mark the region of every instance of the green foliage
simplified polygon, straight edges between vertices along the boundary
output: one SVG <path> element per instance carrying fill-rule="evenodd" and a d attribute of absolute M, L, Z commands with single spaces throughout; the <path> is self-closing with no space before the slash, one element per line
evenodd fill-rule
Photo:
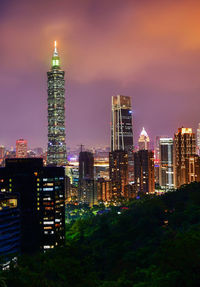
<path fill-rule="evenodd" d="M 167 287 L 184 287 L 199 286 L 200 276 L 200 184 L 194 183 L 178 190 L 158 197 L 150 196 L 127 203 L 129 209 L 124 211 L 119 215 L 113 207 L 111 213 L 95 216 L 91 216 L 85 219 L 80 219 L 68 225 L 66 232 L 66 246 L 43 254 L 38 254 L 33 257 L 24 256 L 20 258 L 18 266 L 9 271 L 3 273 L 7 286 L 34 287 L 54 287 L 70 286 L 77 287 Z"/>

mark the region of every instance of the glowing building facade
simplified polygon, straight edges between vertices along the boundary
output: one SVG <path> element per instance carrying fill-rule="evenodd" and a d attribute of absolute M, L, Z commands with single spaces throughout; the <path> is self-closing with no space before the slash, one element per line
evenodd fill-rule
<path fill-rule="evenodd" d="M 160 138 L 160 143 L 159 148 L 160 146 L 159 156 L 159 160 L 160 164 L 159 169 L 159 181 L 161 188 L 165 189 L 166 190 L 173 189 L 174 187 L 174 177 L 173 158 L 173 138 Z"/>
<path fill-rule="evenodd" d="M 111 152 L 120 150 L 125 151 L 128 155 L 128 177 L 129 181 L 133 181 L 134 173 L 134 166 L 133 151 L 134 147 L 133 142 L 133 132 L 132 117 L 132 113 L 131 98 L 127 96 L 118 95 L 112 97 L 112 112 L 111 135 Z"/>
<path fill-rule="evenodd" d="M 43 160 L 40 158 L 14 159 L 5 159 L 5 167 L 0 169 L 0 192 L 6 192 L 12 195 L 17 194 L 19 199 L 20 219 L 21 226 L 20 229 L 20 249 L 22 253 L 33 253 L 42 250 L 44 251 L 55 247 L 64 245 L 65 239 L 65 189 L 64 185 L 65 173 L 63 167 L 43 167 Z"/>
<path fill-rule="evenodd" d="M 20 139 L 16 141 L 16 158 L 26 158 L 27 156 L 27 141 L 23 139 Z"/>
<path fill-rule="evenodd" d="M 145 129 L 144 128 L 143 126 L 142 133 L 141 131 L 140 136 L 138 142 L 139 150 L 149 150 L 150 148 L 150 139 Z"/>
<path fill-rule="evenodd" d="M 94 157 L 92 153 L 87 151 L 81 151 L 79 154 L 79 187 L 78 198 L 80 202 L 90 204 L 88 205 L 92 206 L 97 203 L 97 189 L 96 182 L 94 179 Z"/>
<path fill-rule="evenodd" d="M 6 151 L 4 146 L 2 144 L 0 147 L 0 166 L 3 166 L 4 162 L 5 155 Z"/>
<path fill-rule="evenodd" d="M 195 156 L 196 152 L 196 143 L 195 132 L 194 134 L 191 128 L 179 128 L 177 133 L 174 136 L 174 175 L 175 187 L 180 187 L 181 185 L 190 183 L 189 176 L 189 158 Z"/>
<path fill-rule="evenodd" d="M 12 195 L 6 192 L 2 192 L 0 188 L 0 245 L 0 269 L 5 269 L 9 268 L 10 261 L 18 254 L 20 253 L 20 213 L 18 199 L 17 195 Z M 0 182 L 4 181 L 2 180 L 4 179 L 0 178 Z"/>
<path fill-rule="evenodd" d="M 200 123 L 198 124 L 197 133 L 197 137 L 196 141 L 197 149 L 197 153 L 200 157 Z"/>
<path fill-rule="evenodd" d="M 110 178 L 112 186 L 112 191 L 111 195 L 112 199 L 115 199 L 123 197 L 126 195 L 125 188 L 128 184 L 128 153 L 122 150 L 115 150 L 117 151 L 110 152 L 109 155 L 109 168 Z"/>
<path fill-rule="evenodd" d="M 53 55 L 52 60 L 51 70 L 47 72 L 48 80 L 48 142 L 47 161 L 47 165 L 62 166 L 66 165 L 67 161 L 66 153 L 65 126 L 65 82 L 64 77 L 65 73 L 60 67 L 60 58 L 59 58 L 56 46 L 56 41 L 55 43 L 55 47 Z"/>
<path fill-rule="evenodd" d="M 155 185 L 154 166 L 154 155 L 152 151 L 150 151 L 142 149 L 135 153 L 134 154 L 134 158 L 135 178 L 135 182 L 136 192 L 139 194 L 143 194 L 154 193 L 155 191 Z"/>

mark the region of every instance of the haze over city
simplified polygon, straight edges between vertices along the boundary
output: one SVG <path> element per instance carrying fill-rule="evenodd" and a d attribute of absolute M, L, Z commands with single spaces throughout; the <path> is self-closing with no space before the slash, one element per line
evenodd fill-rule
<path fill-rule="evenodd" d="M 66 72 L 65 76 L 66 84 L 66 146 L 76 146 L 82 143 L 89 145 L 110 145 L 111 96 L 120 94 L 132 97 L 134 137 L 136 142 L 143 125 L 147 131 L 152 141 L 158 135 L 172 136 L 179 126 L 186 126 L 195 129 L 199 121 L 200 87 L 200 53 L 199 19 L 200 3 L 196 1 L 120 1 L 115 0 L 105 1 L 46 1 L 7 1 L 1 0 L 0 7 L 0 33 L 1 37 L 0 52 L 0 92 L 1 96 L 0 115 L 0 124 L 1 144 L 8 146 L 14 146 L 17 138 L 21 137 L 27 139 L 30 146 L 47 146 L 47 77 L 46 73 L 50 68 L 54 40 L 57 40 L 62 69 Z"/>

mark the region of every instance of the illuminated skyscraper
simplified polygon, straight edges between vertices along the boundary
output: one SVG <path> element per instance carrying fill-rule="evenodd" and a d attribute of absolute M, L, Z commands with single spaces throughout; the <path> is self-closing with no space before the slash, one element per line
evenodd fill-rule
<path fill-rule="evenodd" d="M 160 136 L 156 136 L 154 144 L 154 163 L 155 179 L 155 183 L 158 184 L 159 184 L 159 175 L 160 159 L 160 155 L 159 157 L 160 151 Z"/>
<path fill-rule="evenodd" d="M 160 143 L 159 160 L 160 164 L 159 169 L 159 182 L 161 187 L 166 190 L 175 188 L 174 187 L 174 180 L 173 161 L 173 139 L 171 138 L 160 138 Z"/>
<path fill-rule="evenodd" d="M 200 123 L 198 124 L 197 133 L 197 139 L 196 143 L 197 147 L 197 152 L 200 157 Z"/>
<path fill-rule="evenodd" d="M 65 190 L 64 188 L 65 172 L 63 167 L 43 167 L 43 161 L 41 158 L 17 159 L 6 159 L 5 167 L 0 169 L 0 191 L 7 192 L 12 195 L 17 194 L 19 197 L 19 204 L 21 221 L 20 232 L 21 236 L 20 245 L 21 253 L 32 253 L 53 248 L 57 246 L 62 246 L 65 241 Z M 13 223 L 13 231 L 15 227 Z"/>
<path fill-rule="evenodd" d="M 2 144 L 0 147 L 0 165 L 1 167 L 4 163 L 5 154 L 6 150 L 5 152 L 5 148 Z"/>
<path fill-rule="evenodd" d="M 60 58 L 58 54 L 55 40 L 55 44 L 54 53 L 52 59 L 51 69 L 47 72 L 48 80 L 48 140 L 47 163 L 49 165 L 54 165 L 61 166 L 66 165 L 67 161 L 66 154 L 65 127 L 65 82 L 64 77 L 65 73 L 60 67 Z"/>
<path fill-rule="evenodd" d="M 150 148 L 150 140 L 148 135 L 143 126 L 142 132 L 140 134 L 139 141 L 138 139 L 139 150 L 149 150 Z"/>
<path fill-rule="evenodd" d="M 189 177 L 189 158 L 195 156 L 196 152 L 196 144 L 195 133 L 193 133 L 191 128 L 179 128 L 177 133 L 174 136 L 174 171 L 175 187 L 179 187 L 184 184 L 188 184 L 190 182 Z"/>
<path fill-rule="evenodd" d="M 110 180 L 106 180 L 103 178 L 99 178 L 97 181 L 97 198 L 99 202 L 107 202 L 111 200 L 112 196 L 112 184 Z"/>
<path fill-rule="evenodd" d="M 3 159 L 5 155 L 5 148 L 2 144 L 0 147 L 0 159 Z"/>
<path fill-rule="evenodd" d="M 110 178 L 112 186 L 112 198 L 114 199 L 122 197 L 125 197 L 125 188 L 128 184 L 128 153 L 123 150 L 115 150 L 117 151 L 110 152 L 109 155 L 109 168 Z"/>
<path fill-rule="evenodd" d="M 111 152 L 118 150 L 122 150 L 128 153 L 128 160 L 129 170 L 128 175 L 129 181 L 133 181 L 134 168 L 133 151 L 134 147 L 133 142 L 133 136 L 132 115 L 131 98 L 127 96 L 118 95 L 112 97 L 112 114 L 111 137 Z"/>
<path fill-rule="evenodd" d="M 21 229 L 20 222 L 20 212 L 19 207 L 18 196 L 16 195 L 5 192 L 6 191 L 2 192 L 0 188 L 0 235 L 1 233 L 0 240 L 0 269 L 7 269 L 9 266 L 10 260 L 20 252 L 20 233 Z M 1 181 L 2 183 L 2 178 Z"/>
<path fill-rule="evenodd" d="M 23 139 L 20 139 L 16 141 L 16 158 L 26 158 L 27 156 L 27 141 Z"/>
<path fill-rule="evenodd" d="M 150 151 L 142 149 L 137 152 L 134 153 L 134 158 L 135 178 L 135 185 L 137 193 L 142 194 L 150 193 L 154 193 L 155 191 L 155 187 L 154 168 L 154 155 L 152 151 Z"/>
<path fill-rule="evenodd" d="M 133 152 L 133 136 L 132 119 L 132 115 L 131 98 L 127 96 L 118 95 L 112 97 L 112 116 L 111 137 L 111 151 L 120 150 L 124 150 L 129 153 L 129 152 Z"/>
<path fill-rule="evenodd" d="M 81 202 L 89 204 L 91 206 L 97 203 L 97 196 L 96 183 L 94 179 L 94 157 L 92 153 L 87 151 L 81 151 L 79 154 L 79 192 L 78 197 Z"/>

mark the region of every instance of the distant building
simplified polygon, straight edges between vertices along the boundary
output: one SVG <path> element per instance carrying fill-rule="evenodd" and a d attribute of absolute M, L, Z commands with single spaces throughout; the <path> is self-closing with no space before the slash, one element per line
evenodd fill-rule
<path fill-rule="evenodd" d="M 150 139 L 147 133 L 144 128 L 143 126 L 142 133 L 141 131 L 140 136 L 138 142 L 139 150 L 149 150 L 150 148 Z"/>
<path fill-rule="evenodd" d="M 94 157 L 92 153 L 87 151 L 81 151 L 79 155 L 79 181 L 80 181 L 84 179 L 94 179 Z"/>
<path fill-rule="evenodd" d="M 197 133 L 197 137 L 196 141 L 197 149 L 197 153 L 200 157 L 200 123 L 198 124 Z"/>
<path fill-rule="evenodd" d="M 80 202 L 89 204 L 91 206 L 97 203 L 97 192 L 96 183 L 94 179 L 94 157 L 92 153 L 87 151 L 81 151 L 79 155 L 79 200 Z"/>
<path fill-rule="evenodd" d="M 190 182 L 189 177 L 189 159 L 191 156 L 195 156 L 196 152 L 196 143 L 195 132 L 194 134 L 191 128 L 179 128 L 177 133 L 174 136 L 174 171 L 175 187 L 179 187 L 184 184 L 188 184 Z"/>
<path fill-rule="evenodd" d="M 111 152 L 118 150 L 124 150 L 128 155 L 128 180 L 133 182 L 134 178 L 134 169 L 133 152 L 134 148 L 133 139 L 133 133 L 132 114 L 131 97 L 119 95 L 112 97 L 112 112 L 111 135 Z"/>
<path fill-rule="evenodd" d="M 160 159 L 160 136 L 156 136 L 154 146 L 154 166 L 155 178 L 155 182 L 158 186 L 159 184 L 159 175 Z"/>
<path fill-rule="evenodd" d="M 112 185 L 112 198 L 115 199 L 122 197 L 125 197 L 125 186 L 128 185 L 128 154 L 126 151 L 122 150 L 116 150 L 114 151 L 109 153 L 109 164 L 110 174 L 110 178 Z"/>
<path fill-rule="evenodd" d="M 166 190 L 173 189 L 174 187 L 174 175 L 173 156 L 173 138 L 160 138 L 160 143 L 159 160 L 160 164 L 159 171 L 159 181 L 161 188 L 165 189 Z"/>
<path fill-rule="evenodd" d="M 104 179 L 109 180 L 109 153 L 103 153 L 102 152 L 103 156 L 99 154 L 95 156 L 94 161 L 94 176 L 97 181 L 100 178 L 106 178 Z"/>
<path fill-rule="evenodd" d="M 55 43 L 55 47 L 52 59 L 51 69 L 47 72 L 48 80 L 48 140 L 47 161 L 47 165 L 62 166 L 67 164 L 65 132 L 65 82 L 64 77 L 65 73 L 60 67 L 60 58 L 57 51 L 56 42 Z"/>
<path fill-rule="evenodd" d="M 0 159 L 4 159 L 5 153 L 5 148 L 2 144 L 0 147 Z"/>
<path fill-rule="evenodd" d="M 106 180 L 103 178 L 99 178 L 97 181 L 97 196 L 98 202 L 107 202 L 111 201 L 112 197 L 112 187 L 111 180 Z"/>
<path fill-rule="evenodd" d="M 39 147 L 38 148 L 34 148 L 33 150 L 34 152 L 36 157 L 43 157 L 44 153 L 43 148 Z"/>
<path fill-rule="evenodd" d="M 4 165 L 5 153 L 6 153 L 5 148 L 2 144 L 0 147 L 0 166 L 3 166 Z"/>
<path fill-rule="evenodd" d="M 16 141 L 16 158 L 26 158 L 27 156 L 27 141 L 23 139 L 20 139 Z"/>
<path fill-rule="evenodd" d="M 144 150 L 145 149 L 141 150 L 137 151 L 139 152 L 134 153 L 134 157 L 135 177 L 135 184 L 137 193 L 142 194 L 154 193 L 155 191 L 155 186 L 154 167 L 154 155 L 152 151 Z"/>
<path fill-rule="evenodd" d="M 68 164 L 66 167 L 66 174 L 70 179 L 70 184 L 76 187 L 78 187 L 79 181 L 79 167 L 72 164 Z"/>
<path fill-rule="evenodd" d="M 20 252 L 21 233 L 20 219 L 20 215 L 19 204 L 18 200 L 17 195 L 7 193 L 4 191 L 0 191 L 0 269 L 6 269 L 9 265 L 10 261 L 16 257 Z M 1 184 L 4 179 L 0 176 L 0 180 Z"/>
<path fill-rule="evenodd" d="M 155 140 L 154 149 L 154 155 L 155 161 L 158 161 L 159 163 L 160 157 L 160 140 L 161 136 L 156 136 Z"/>
<path fill-rule="evenodd" d="M 200 182 L 200 157 L 197 155 L 193 155 L 195 156 L 190 156 L 186 161 L 186 166 L 188 166 L 188 183 L 196 181 L 196 182 Z"/>
<path fill-rule="evenodd" d="M 21 220 L 21 244 L 20 248 L 22 253 L 33 253 L 41 250 L 45 250 L 63 245 L 65 241 L 65 199 L 64 178 L 65 176 L 63 167 L 43 167 L 43 159 L 35 158 L 30 159 L 6 159 L 5 167 L 0 169 L 0 190 L 8 192 L 12 195 L 13 193 L 19 195 L 19 201 Z"/>
<path fill-rule="evenodd" d="M 12 150 L 8 151 L 6 151 L 5 158 L 15 158 L 16 156 L 16 152 Z"/>

